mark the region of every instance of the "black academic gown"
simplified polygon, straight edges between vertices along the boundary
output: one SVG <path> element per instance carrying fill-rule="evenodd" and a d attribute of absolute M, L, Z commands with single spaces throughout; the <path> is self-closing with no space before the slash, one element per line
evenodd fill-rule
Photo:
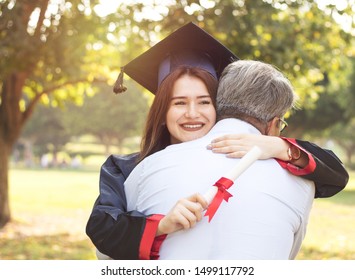
<path fill-rule="evenodd" d="M 137 211 L 126 212 L 126 199 L 124 189 L 124 182 L 136 164 L 137 153 L 126 156 L 119 156 L 111 155 L 102 166 L 100 174 L 100 193 L 95 203 L 87 224 L 86 232 L 98 250 L 102 253 L 109 256 L 114 259 L 151 259 L 157 258 L 157 252 L 153 252 L 153 247 L 158 252 L 160 243 L 156 246 L 151 241 L 147 243 L 147 236 L 154 238 L 158 223 L 152 226 L 149 220 L 152 216 L 147 216 Z M 341 191 L 347 184 L 349 176 L 343 164 L 332 151 L 322 149 L 316 145 L 308 142 L 293 139 L 283 138 L 307 152 L 311 161 L 310 173 L 301 170 L 285 162 L 278 161 L 281 165 L 292 173 L 315 182 L 316 189 L 315 196 L 317 198 L 330 197 Z M 152 250 L 150 257 L 146 253 L 144 258 L 142 251 Z"/>

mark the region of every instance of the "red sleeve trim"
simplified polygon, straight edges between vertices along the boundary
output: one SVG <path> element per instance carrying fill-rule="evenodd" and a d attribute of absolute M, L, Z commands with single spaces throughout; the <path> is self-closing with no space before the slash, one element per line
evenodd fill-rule
<path fill-rule="evenodd" d="M 150 258 L 152 260 L 158 260 L 160 256 L 159 254 L 160 248 L 163 242 L 167 236 L 167 234 L 163 234 L 165 235 L 162 235 L 155 237 L 152 247 Z"/>
<path fill-rule="evenodd" d="M 142 237 L 139 249 L 139 259 L 142 260 L 158 259 L 159 257 L 159 251 L 160 247 L 166 236 L 166 235 L 155 236 L 160 221 L 164 216 L 165 215 L 156 214 L 146 218 L 146 223 Z"/>
<path fill-rule="evenodd" d="M 299 167 L 294 165 L 289 162 L 277 159 L 276 159 L 279 164 L 284 168 L 288 170 L 291 173 L 297 176 L 307 175 L 315 171 L 316 165 L 315 158 L 314 160 L 313 155 L 306 150 L 297 143 L 296 139 L 292 138 L 290 138 L 280 137 L 284 140 L 293 145 L 297 147 L 308 155 L 309 162 L 308 165 L 303 168 L 299 168 Z"/>

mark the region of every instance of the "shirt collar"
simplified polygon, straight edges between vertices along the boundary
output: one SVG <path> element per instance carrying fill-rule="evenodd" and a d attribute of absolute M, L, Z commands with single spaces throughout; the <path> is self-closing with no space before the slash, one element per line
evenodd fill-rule
<path fill-rule="evenodd" d="M 232 118 L 226 118 L 228 119 L 223 119 L 217 122 L 210 132 L 208 133 L 221 134 L 229 134 L 234 133 L 238 134 L 242 133 L 251 134 L 261 134 L 261 133 L 257 128 L 250 124 L 244 121 L 238 119 Z"/>

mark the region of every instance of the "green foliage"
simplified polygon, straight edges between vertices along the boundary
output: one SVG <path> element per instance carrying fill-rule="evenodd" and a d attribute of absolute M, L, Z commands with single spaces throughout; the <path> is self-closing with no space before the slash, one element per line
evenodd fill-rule
<path fill-rule="evenodd" d="M 256 59 L 272 63 L 281 69 L 290 78 L 301 98 L 301 104 L 308 110 L 320 107 L 321 110 L 295 118 L 293 124 L 300 129 L 307 123 L 317 124 L 315 118 L 320 119 L 320 125 L 323 129 L 340 121 L 349 116 L 353 110 L 344 94 L 348 86 L 345 76 L 349 57 L 354 54 L 354 43 L 350 34 L 343 31 L 333 18 L 333 14 L 352 15 L 351 0 L 343 11 L 338 11 L 335 5 L 330 5 L 324 10 L 319 9 L 317 2 L 312 0 L 297 1 L 281 0 L 249 1 L 220 0 L 212 1 L 179 1 L 174 5 L 162 7 L 156 0 L 153 4 L 139 3 L 122 3 L 116 10 L 105 16 L 99 16 L 95 13 L 99 0 L 85 1 L 80 0 L 64 1 L 27 1 L 1 0 L 0 5 L 0 117 L 0 151 L 5 158 L 17 139 L 23 126 L 39 101 L 54 107 L 64 107 L 66 99 L 72 101 L 76 104 L 82 104 L 86 95 L 94 95 L 93 86 L 100 82 L 113 83 L 120 67 L 168 34 L 190 21 L 198 24 L 217 38 L 243 59 Z M 129 106 L 119 107 L 122 111 L 118 118 L 108 106 L 100 108 L 107 111 L 106 117 L 110 116 L 110 120 L 101 120 L 106 126 L 119 129 L 110 134 L 109 139 L 113 134 L 120 139 L 136 134 L 141 124 L 141 118 L 132 119 L 133 113 L 141 108 L 136 99 L 128 101 Z M 0 188 L 7 194 L 7 180 L 4 175 L 0 179 Z M 102 117 L 97 116 L 90 121 L 95 128 Z M 155 10 L 157 18 L 149 18 L 148 10 Z M 329 79 L 329 88 L 321 84 L 327 75 Z M 87 114 L 75 123 L 84 122 L 91 114 Z M 94 100 L 104 97 L 105 93 L 99 93 Z M 0 173 L 7 174 L 2 169 L 5 164 L 1 164 Z M 0 212 L 0 220 L 6 221 L 8 217 L 2 217 Z M 101 99 L 95 108 L 104 104 Z M 337 108 L 335 114 L 330 108 Z M 299 130 L 299 136 L 305 131 Z"/>
<path fill-rule="evenodd" d="M 36 147 L 37 156 L 41 156 L 41 155 L 50 151 L 54 152 L 60 151 L 65 144 L 69 141 L 71 136 L 68 131 L 68 130 L 63 124 L 62 117 L 62 113 L 59 108 L 53 109 L 47 106 L 39 106 L 30 120 L 26 125 L 22 135 L 23 138 L 30 139 Z"/>
<path fill-rule="evenodd" d="M 112 94 L 112 87 L 102 83 L 96 90 L 98 92 L 92 96 L 88 96 L 84 97 L 84 103 L 80 106 L 68 103 L 65 108 L 51 108 L 47 106 L 40 105 L 34 113 L 32 117 L 27 123 L 21 137 L 29 141 L 35 146 L 35 150 L 37 157 L 48 152 L 54 152 L 62 150 L 72 137 L 88 134 L 94 135 L 100 142 L 108 146 L 116 144 L 120 145 L 124 139 L 141 135 L 143 128 L 145 119 L 148 109 L 148 102 L 147 98 L 134 83 L 128 80 L 128 92 L 119 96 Z M 86 157 L 93 154 L 89 151 L 82 151 L 79 156 Z"/>
<path fill-rule="evenodd" d="M 48 1 L 28 4 L 18 1 L 5 1 L 1 2 L 0 25 L 0 46 L 2 57 L 0 64 L 0 81 L 4 80 L 9 73 L 23 71 L 30 73 L 23 91 L 27 97 L 23 102 L 23 107 L 39 93 L 52 94 L 41 98 L 43 102 L 57 106 L 64 99 L 69 99 L 79 104 L 83 95 L 89 88 L 88 82 L 98 79 L 106 79 L 113 80 L 118 68 L 137 55 L 150 44 L 190 21 L 196 22 L 225 44 L 242 59 L 258 59 L 275 64 L 288 75 L 297 88 L 304 106 L 309 109 L 321 92 L 322 87 L 315 87 L 315 83 L 323 79 L 324 72 L 335 79 L 330 82 L 336 83 L 337 79 L 332 73 L 342 72 L 344 68 L 344 59 L 349 53 L 351 36 L 343 31 L 333 18 L 332 14 L 350 14 L 351 5 L 339 12 L 334 5 L 330 5 L 324 10 L 320 10 L 316 1 L 215 1 L 211 2 L 181 1 L 174 5 L 165 7 L 157 3 L 149 5 L 135 3 L 120 5 L 117 10 L 101 18 L 94 12 L 98 1 L 83 2 L 76 0 L 65 3 L 51 3 L 50 9 L 57 12 L 47 13 L 45 18 L 40 17 L 43 22 L 29 21 L 30 16 L 38 15 L 47 8 Z M 157 14 L 161 13 L 157 20 L 149 18 L 146 12 L 149 7 Z"/>
<path fill-rule="evenodd" d="M 355 65 L 354 58 L 350 58 L 344 65 L 344 71 L 339 72 L 334 72 L 330 74 L 325 73 L 323 81 L 317 83 L 317 85 L 322 87 L 322 92 L 311 105 L 306 106 L 307 108 L 291 116 L 290 123 L 295 136 L 300 137 L 303 131 L 313 136 L 336 136 L 336 133 L 329 133 L 326 129 L 332 130 L 338 127 L 346 126 L 354 116 L 355 94 L 354 80 L 355 74 Z"/>
<path fill-rule="evenodd" d="M 194 21 L 212 34 L 228 47 L 242 59 L 256 59 L 274 64 L 284 72 L 290 79 L 300 97 L 299 103 L 305 111 L 295 112 L 296 117 L 292 121 L 295 127 L 295 135 L 301 136 L 306 130 L 323 129 L 344 119 L 344 112 L 349 108 L 344 101 L 347 82 L 344 77 L 348 70 L 349 58 L 354 51 L 354 43 L 350 34 L 343 31 L 340 25 L 336 23 L 332 15 L 339 13 L 351 15 L 351 5 L 350 1 L 346 10 L 338 11 L 335 6 L 330 5 L 324 10 L 319 9 L 317 1 L 229 1 L 213 1 L 209 7 L 205 7 L 192 1 L 183 1 L 175 6 L 171 6 L 168 14 L 160 23 L 161 29 L 165 34 L 190 21 Z M 328 79 L 328 86 L 321 83 L 326 79 Z M 315 108 L 320 110 L 312 112 Z"/>
<path fill-rule="evenodd" d="M 98 93 L 91 97 L 86 97 L 82 107 L 68 106 L 67 111 L 63 115 L 63 122 L 69 130 L 71 134 L 79 136 L 85 134 L 91 134 L 96 136 L 105 145 L 116 144 L 120 145 L 124 139 L 134 136 L 140 136 L 142 132 L 148 109 L 148 101 L 145 95 L 144 96 L 133 82 L 125 84 L 128 86 L 128 91 L 120 95 L 114 95 L 112 92 L 112 87 L 105 85 L 101 85 L 98 89 Z"/>
<path fill-rule="evenodd" d="M 217 37 L 242 59 L 259 59 L 274 64 L 294 78 L 308 74 L 310 70 L 319 69 L 321 73 L 334 67 L 339 68 L 339 60 L 334 58 L 334 54 L 346 52 L 351 36 L 343 32 L 340 27 L 329 14 L 319 9 L 314 1 L 230 1 L 215 1 L 214 6 L 206 9 L 202 7 L 190 15 L 186 11 L 188 10 L 184 2 L 170 8 L 169 13 L 162 22 L 162 30 L 172 30 L 191 20 L 199 23 L 204 28 Z M 177 12 L 178 16 L 174 16 Z"/>
<path fill-rule="evenodd" d="M 342 86 L 331 84 L 328 79 L 323 82 L 325 90 L 316 101 L 311 108 L 299 112 L 291 116 L 290 122 L 290 129 L 287 133 L 296 137 L 301 137 L 302 133 L 306 132 L 311 137 L 321 137 L 334 140 L 342 149 L 346 157 L 346 163 L 349 167 L 353 167 L 352 157 L 355 149 L 353 140 L 355 136 L 354 120 L 355 92 L 355 62 L 353 57 L 348 64 L 347 70 L 340 79 L 345 82 Z"/>
<path fill-rule="evenodd" d="M 342 103 L 341 104 L 346 108 L 345 115 L 345 116 L 349 118 L 349 119 L 355 117 L 355 113 L 354 109 L 355 105 L 355 56 L 350 59 L 351 65 L 350 63 L 351 69 L 348 75 L 345 76 L 347 80 L 348 84 L 348 85 L 345 92 L 346 96 L 346 98 L 342 99 Z"/>
<path fill-rule="evenodd" d="M 333 125 L 337 123 L 345 123 L 349 120 L 344 113 L 348 110 L 346 106 L 342 106 L 340 100 L 345 97 L 345 93 L 341 92 L 338 94 L 325 91 L 318 98 L 313 104 L 311 108 L 300 110 L 291 116 L 288 122 L 289 122 L 290 126 L 288 130 L 288 136 L 292 136 L 296 137 L 301 138 L 303 134 L 307 133 L 312 136 L 323 135 L 325 130 Z"/>
<path fill-rule="evenodd" d="M 355 134 L 355 117 L 354 117 L 347 123 L 340 123 L 334 126 L 330 129 L 328 130 L 326 135 L 327 135 L 337 143 L 345 151 L 347 162 L 346 162 L 349 167 L 354 168 L 355 164 L 352 159 L 355 153 L 355 140 L 354 142 Z"/>
<path fill-rule="evenodd" d="M 25 110 L 36 96 L 42 95 L 41 101 L 54 106 L 64 106 L 63 100 L 70 100 L 77 104 L 82 104 L 84 95 L 90 93 L 91 89 L 90 83 L 100 80 L 107 80 L 113 82 L 118 73 L 118 69 L 149 46 L 189 21 L 194 21 L 224 43 L 242 59 L 259 59 L 274 64 L 287 74 L 294 84 L 301 98 L 301 103 L 307 110 L 319 106 L 314 104 L 322 94 L 323 86 L 316 86 L 317 82 L 322 81 L 326 72 L 332 84 L 346 83 L 339 78 L 346 67 L 346 59 L 353 47 L 350 34 L 344 32 L 331 16 L 335 14 L 350 14 L 351 4 L 340 12 L 335 5 L 330 5 L 324 10 L 319 9 L 317 2 L 311 0 L 307 1 L 212 1 L 208 2 L 182 1 L 170 6 L 163 6 L 158 3 L 148 5 L 135 3 L 118 5 L 117 11 L 100 17 L 95 13 L 98 1 L 83 2 L 76 0 L 65 3 L 51 3 L 50 9 L 57 12 L 47 13 L 43 19 L 40 13 L 47 9 L 48 1 L 28 4 L 17 1 L 1 1 L 0 26 L 0 46 L 2 57 L 0 64 L 0 84 L 10 72 L 26 71 L 29 75 L 23 90 L 22 110 Z M 296 125 L 300 125 L 316 115 L 301 114 L 294 121 Z M 39 22 L 29 21 L 30 15 L 39 15 Z M 155 19 L 149 18 L 148 10 L 155 11 Z M 322 122 L 328 124 L 328 118 Z M 337 108 L 342 111 L 344 106 Z"/>
<path fill-rule="evenodd" d="M 97 32 L 102 31 L 99 27 L 99 18 L 88 15 L 81 8 L 80 1 L 74 1 L 65 5 L 53 3 L 49 4 L 52 11 L 57 9 L 57 12 L 47 13 L 45 18 L 39 18 L 45 21 L 36 23 L 30 20 L 30 17 L 35 15 L 40 16 L 40 12 L 44 12 L 47 8 L 48 1 L 42 1 L 36 4 L 19 1 L 14 1 L 12 5 L 8 3 L 3 5 L 0 17 L 2 29 L 1 36 L 1 48 L 4 54 L 1 60 L 2 65 L 0 73 L 1 81 L 3 81 L 9 73 L 24 71 L 28 74 L 25 91 L 31 100 L 36 94 L 50 93 L 52 89 L 58 88 L 67 83 L 74 83 L 82 80 L 85 81 L 88 74 L 83 71 L 82 65 L 86 64 L 84 60 L 87 54 L 87 45 Z M 69 96 L 57 95 L 54 97 L 59 100 L 64 97 Z"/>

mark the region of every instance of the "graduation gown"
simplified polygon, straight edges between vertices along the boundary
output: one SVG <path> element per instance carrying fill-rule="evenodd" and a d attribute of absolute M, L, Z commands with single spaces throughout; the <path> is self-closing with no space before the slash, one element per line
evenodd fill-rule
<path fill-rule="evenodd" d="M 147 216 L 137 211 L 126 212 L 126 199 L 124 189 L 124 182 L 135 166 L 138 154 L 123 156 L 112 155 L 106 160 L 101 169 L 99 187 L 100 193 L 94 205 L 86 227 L 86 232 L 97 249 L 102 253 L 109 256 L 114 259 L 159 259 L 159 248 L 165 237 L 164 235 L 156 237 L 155 236 L 159 221 L 163 216 L 158 214 Z M 349 179 L 349 175 L 341 161 L 332 151 L 323 149 L 310 142 L 287 138 L 283 139 L 296 146 L 307 153 L 309 158 L 309 164 L 305 168 L 301 169 L 287 162 L 278 160 L 279 164 L 293 174 L 314 181 L 316 189 L 315 198 L 321 198 L 330 197 L 341 191 L 346 185 Z"/>

